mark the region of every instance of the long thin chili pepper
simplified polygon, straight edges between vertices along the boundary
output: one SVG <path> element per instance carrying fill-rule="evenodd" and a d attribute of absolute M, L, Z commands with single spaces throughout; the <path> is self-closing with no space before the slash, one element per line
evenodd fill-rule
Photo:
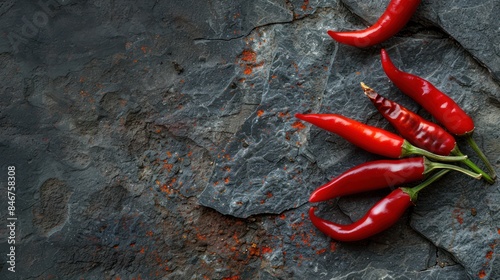
<path fill-rule="evenodd" d="M 336 240 L 349 242 L 365 239 L 383 231 L 387 229 L 397 222 L 400 217 L 404 214 L 407 208 L 414 204 L 417 199 L 418 192 L 450 171 L 448 170 L 442 170 L 437 173 L 419 185 L 413 188 L 400 188 L 396 189 L 377 203 L 360 219 L 352 224 L 344 225 L 331 222 L 320 218 L 315 215 L 315 207 L 311 207 L 309 210 L 310 219 L 314 226 L 327 235 Z"/>
<path fill-rule="evenodd" d="M 496 178 L 496 173 L 493 167 L 487 158 L 475 142 L 472 137 L 473 132 L 475 127 L 472 118 L 456 103 L 447 95 L 442 92 L 427 80 L 412 74 L 404 72 L 397 68 L 392 62 L 387 52 L 383 48 L 381 51 L 381 59 L 383 68 L 386 74 L 393 83 L 404 93 L 421 105 L 449 131 L 453 134 L 460 136 L 465 136 L 467 141 L 485 164 L 490 172 L 493 179 Z"/>
<path fill-rule="evenodd" d="M 434 154 L 420 148 L 414 146 L 400 136 L 385 130 L 376 127 L 370 126 L 338 114 L 295 114 L 296 118 L 306 121 L 321 128 L 339 135 L 355 145 L 368 151 L 373 153 L 391 158 L 399 158 L 411 155 L 422 155 L 440 161 L 463 161 L 468 156 L 443 156 Z"/>
<path fill-rule="evenodd" d="M 476 179 L 480 179 L 481 175 L 459 167 L 454 165 L 433 162 L 423 157 L 413 157 L 411 158 L 392 160 L 380 160 L 364 163 L 348 170 L 327 183 L 317 188 L 311 195 L 309 199 L 310 202 L 318 202 L 342 196 L 368 191 L 390 187 L 401 184 L 408 183 L 424 179 L 427 174 L 437 169 L 444 169 L 455 170 L 463 173 Z"/>
<path fill-rule="evenodd" d="M 380 43 L 392 37 L 403 28 L 410 19 L 418 7 L 421 1 L 419 0 L 391 0 L 385 11 L 377 21 L 376 23 L 364 30 L 341 32 L 336 32 L 329 30 L 328 33 L 333 39 L 341 43 L 359 47 L 369 47 Z"/>
<path fill-rule="evenodd" d="M 436 154 L 447 156 L 451 154 L 454 155 L 463 155 L 459 149 L 453 136 L 437 124 L 424 119 L 417 114 L 395 102 L 384 97 L 363 83 L 360 84 L 363 89 L 365 94 L 379 111 L 403 137 L 416 146 L 424 149 Z M 482 174 L 484 179 L 491 184 L 494 183 L 494 180 L 469 159 L 462 161 L 476 172 Z"/>

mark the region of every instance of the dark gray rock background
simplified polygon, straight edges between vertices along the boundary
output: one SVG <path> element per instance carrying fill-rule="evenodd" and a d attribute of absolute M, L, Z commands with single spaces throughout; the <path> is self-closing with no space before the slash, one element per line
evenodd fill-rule
<path fill-rule="evenodd" d="M 7 271 L 8 229 L 0 226 L 0 279 L 424 279 L 500 279 L 500 186 L 473 180 L 459 174 L 451 174 L 422 192 L 418 203 L 394 227 L 364 242 L 337 243 L 313 228 L 307 217 L 309 192 L 332 177 L 357 164 L 377 158 L 324 131 L 299 122 L 292 116 L 298 112 L 334 112 L 391 130 L 360 91 L 359 82 L 363 81 L 379 92 L 428 117 L 427 113 L 399 92 L 385 76 L 380 65 L 379 48 L 385 46 L 397 66 L 424 77 L 449 94 L 476 120 L 475 138 L 497 168 L 500 161 L 500 110 L 499 1 L 423 1 L 412 21 L 394 38 L 374 48 L 358 49 L 332 42 L 325 30 L 361 29 L 374 22 L 385 8 L 389 0 L 289 1 L 80 1 L 46 0 L 0 2 L 0 59 L 1 63 L 0 134 L 0 218 L 7 225 L 7 166 L 16 166 L 16 274 Z M 387 192 L 382 191 L 343 198 L 319 204 L 321 217 L 347 223 L 356 219 Z M 477 157 L 459 140 L 462 150 L 478 163 Z"/>

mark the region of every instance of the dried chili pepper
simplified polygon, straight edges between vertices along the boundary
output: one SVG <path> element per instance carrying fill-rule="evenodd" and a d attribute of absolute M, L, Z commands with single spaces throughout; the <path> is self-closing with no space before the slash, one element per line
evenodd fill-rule
<path fill-rule="evenodd" d="M 466 174 L 476 179 L 480 179 L 481 175 L 459 167 L 454 165 L 433 162 L 423 157 L 412 157 L 412 158 L 392 160 L 380 160 L 368 162 L 354 167 L 348 170 L 327 183 L 321 186 L 314 191 L 309 198 L 309 202 L 318 202 L 342 196 L 368 191 L 390 187 L 401 184 L 408 183 L 424 179 L 426 174 L 437 169 L 442 169 L 455 170 Z"/>
<path fill-rule="evenodd" d="M 376 23 L 364 30 L 341 32 L 336 32 L 329 30 L 328 33 L 333 39 L 341 43 L 359 47 L 369 47 L 380 43 L 392 37 L 403 28 L 410 19 L 418 7 L 421 1 L 419 0 L 391 0 L 385 11 L 377 21 Z"/>
<path fill-rule="evenodd" d="M 450 133 L 460 136 L 465 136 L 467 141 L 485 164 L 490 172 L 493 179 L 496 178 L 495 170 L 487 158 L 475 142 L 472 137 L 473 132 L 475 127 L 472 118 L 456 103 L 450 97 L 439 90 L 430 82 L 422 78 L 412 74 L 404 72 L 397 68 L 392 62 L 387 52 L 383 48 L 381 51 L 381 60 L 384 71 L 391 81 L 404 93 L 409 96 L 423 107 L 447 129 Z"/>
<path fill-rule="evenodd" d="M 336 240 L 349 242 L 361 240 L 370 237 L 387 229 L 393 225 L 417 199 L 418 192 L 447 173 L 450 170 L 441 170 L 430 178 L 414 188 L 400 188 L 396 189 L 377 203 L 360 219 L 352 224 L 344 225 L 331 222 L 320 218 L 315 215 L 315 207 L 309 208 L 309 217 L 314 226 L 327 235 Z"/>
<path fill-rule="evenodd" d="M 379 111 L 403 137 L 416 146 L 424 149 L 436 154 L 447 156 L 451 154 L 454 155 L 463 155 L 456 144 L 455 138 L 440 126 L 424 119 L 415 113 L 403 106 L 393 101 L 388 99 L 374 91 L 374 90 L 363 83 L 360 84 L 363 89 L 365 94 Z M 462 161 L 476 172 L 482 174 L 484 179 L 490 183 L 495 182 L 492 178 L 469 159 Z"/>
<path fill-rule="evenodd" d="M 467 156 L 442 156 L 434 154 L 420 148 L 414 146 L 400 136 L 385 130 L 365 124 L 337 114 L 295 114 L 296 118 L 309 122 L 321 128 L 339 135 L 355 145 L 368 151 L 376 154 L 392 158 L 399 158 L 411 155 L 422 155 L 435 160 L 444 161 L 461 161 L 467 158 Z"/>

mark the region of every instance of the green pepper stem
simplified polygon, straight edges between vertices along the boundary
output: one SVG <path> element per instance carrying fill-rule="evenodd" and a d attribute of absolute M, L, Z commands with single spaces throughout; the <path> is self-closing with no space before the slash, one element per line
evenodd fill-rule
<path fill-rule="evenodd" d="M 418 197 L 418 192 L 420 191 L 443 176 L 451 170 L 448 169 L 443 169 L 445 170 L 441 170 L 430 177 L 420 184 L 414 187 L 410 188 L 402 188 L 403 191 L 409 195 L 412 202 L 413 202 L 414 204 Z"/>
<path fill-rule="evenodd" d="M 471 171 L 463 168 L 456 165 L 441 163 L 431 161 L 425 158 L 424 159 L 424 164 L 426 168 L 425 169 L 424 174 L 426 174 L 436 169 L 444 169 L 457 171 L 465 174 L 475 179 L 481 179 L 483 175 Z"/>
<path fill-rule="evenodd" d="M 490 173 L 492 181 L 494 181 L 495 178 L 496 180 L 496 173 L 492 165 L 482 151 L 478 146 L 472 137 L 472 134 L 466 134 L 465 137 L 468 143 L 471 147 L 476 153 L 482 161 L 483 161 Z"/>
<path fill-rule="evenodd" d="M 432 159 L 439 161 L 448 162 L 454 162 L 463 161 L 468 158 L 467 157 L 466 155 L 456 156 L 443 156 L 435 154 L 423 149 L 417 147 L 411 144 L 406 140 L 404 140 L 403 143 L 402 148 L 402 152 L 401 157 L 403 157 L 413 155 L 420 155 Z"/>
<path fill-rule="evenodd" d="M 487 173 L 481 169 L 473 162 L 469 159 L 468 158 L 463 161 L 464 165 L 465 164 L 473 170 L 473 171 L 478 173 L 482 175 L 482 178 L 486 180 L 489 184 L 493 184 L 494 183 L 494 179 Z M 456 147 L 452 150 L 451 154 L 459 156 L 465 155 L 459 150 L 458 146 L 454 146 Z"/>

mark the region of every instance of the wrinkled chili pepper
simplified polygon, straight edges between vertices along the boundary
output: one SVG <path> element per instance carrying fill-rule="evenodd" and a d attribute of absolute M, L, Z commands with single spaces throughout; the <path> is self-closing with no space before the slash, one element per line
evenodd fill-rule
<path fill-rule="evenodd" d="M 460 136 L 465 136 L 467 141 L 485 164 L 490 172 L 493 179 L 496 178 L 496 173 L 493 167 L 487 158 L 475 142 L 472 137 L 473 132 L 475 127 L 472 118 L 456 103 L 450 97 L 439 90 L 430 82 L 422 78 L 412 74 L 404 72 L 397 68 L 392 62 L 387 52 L 383 48 L 381 51 L 381 60 L 384 71 L 391 81 L 404 93 L 409 96 L 423 107 L 447 129 L 450 133 Z"/>
<path fill-rule="evenodd" d="M 451 154 L 454 155 L 463 155 L 456 144 L 455 138 L 449 133 L 437 124 L 426 120 L 405 107 L 393 101 L 388 99 L 374 91 L 374 90 L 363 83 L 360 84 L 363 89 L 365 94 L 379 111 L 403 137 L 416 146 L 437 154 L 446 156 Z M 495 182 L 492 178 L 471 161 L 467 159 L 463 161 L 476 172 L 482 174 L 484 179 L 490 183 Z"/>
<path fill-rule="evenodd" d="M 426 174 L 437 169 L 447 169 L 462 172 L 476 179 L 480 179 L 481 175 L 459 167 L 454 165 L 433 162 L 423 157 L 412 157 L 412 158 L 392 160 L 380 160 L 368 162 L 354 167 L 348 170 L 327 183 L 317 188 L 311 195 L 309 199 L 310 202 L 318 202 L 342 196 L 368 191 L 390 187 L 401 184 L 408 183 L 424 179 Z"/>
<path fill-rule="evenodd" d="M 387 229 L 397 222 L 398 220 L 405 212 L 417 200 L 418 192 L 448 172 L 450 170 L 442 170 L 437 173 L 419 185 L 413 188 L 397 188 L 384 198 L 378 202 L 359 220 L 351 224 L 344 225 L 331 222 L 320 218 L 315 215 L 315 207 L 309 208 L 309 217 L 314 226 L 327 235 L 336 240 L 349 242 L 361 240 L 370 237 Z"/>
<path fill-rule="evenodd" d="M 410 19 L 418 7 L 421 1 L 419 0 L 391 0 L 385 11 L 377 21 L 376 23 L 364 30 L 341 32 L 336 32 L 329 30 L 328 33 L 333 39 L 341 43 L 358 47 L 369 47 L 380 43 L 392 37 L 403 28 Z"/>
<path fill-rule="evenodd" d="M 434 154 L 420 148 L 414 146 L 400 136 L 385 130 L 365 124 L 337 114 L 295 114 L 296 118 L 306 121 L 321 128 L 339 135 L 355 145 L 368 151 L 376 154 L 392 158 L 399 158 L 411 155 L 422 155 L 440 161 L 463 161 L 468 156 L 442 156 Z"/>

